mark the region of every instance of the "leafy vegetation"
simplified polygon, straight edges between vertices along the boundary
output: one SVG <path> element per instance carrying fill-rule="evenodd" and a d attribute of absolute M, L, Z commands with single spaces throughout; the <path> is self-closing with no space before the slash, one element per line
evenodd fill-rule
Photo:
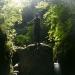
<path fill-rule="evenodd" d="M 0 28 L 2 30 L 2 32 L 6 34 L 6 37 L 3 37 L 3 38 L 7 38 L 6 42 L 5 41 L 6 49 L 2 49 L 3 50 L 5 51 L 5 54 L 4 57 L 7 57 L 7 60 L 9 60 L 9 61 L 4 61 L 4 63 L 6 62 L 7 64 L 5 66 L 7 65 L 10 66 L 11 63 L 11 57 L 12 57 L 12 54 L 15 49 L 14 47 L 14 41 L 13 40 L 16 35 L 16 32 L 15 29 L 13 29 L 13 26 L 15 22 L 18 21 L 20 23 L 22 19 L 21 12 L 22 12 L 22 7 L 17 7 L 14 5 L 14 3 L 12 3 L 12 0 L 4 0 L 3 1 L 1 0 L 2 4 L 0 5 Z M 6 50 L 9 56 L 10 56 L 10 58 L 6 56 Z M 2 44 L 1 42 L 0 43 L 1 43 L 0 46 L 1 47 L 1 44 L 4 45 L 4 44 Z M 5 75 L 2 73 L 2 75 Z M 8 75 L 8 73 L 5 74 Z M 8 70 L 6 69 L 5 71 Z M 1 36 L 2 34 L 0 34 Z M 0 40 L 2 40 L 1 38 Z M 11 9 L 13 9 L 11 10 Z M 4 64 L 3 65 L 4 66 Z M 0 49 L 1 50 L 1 49 Z M 8 67 L 7 67 L 8 68 Z M 2 68 L 1 69 L 2 69 Z M 2 71 L 3 72 L 3 71 Z"/>
<path fill-rule="evenodd" d="M 41 2 L 36 5 L 38 6 L 33 5 L 35 6 L 29 5 L 32 7 L 25 7 L 25 6 L 20 3 L 22 3 L 25 1 L 23 0 L 24 1 L 19 3 L 21 4 L 13 3 L 13 0 L 3 0 L 3 1 L 1 0 L 0 7 L 0 40 L 1 44 L 0 42 L 0 47 L 4 47 L 5 48 L 0 48 L 1 52 L 6 53 L 2 55 L 3 57 L 1 57 L 0 55 L 1 60 L 0 60 L 1 62 L 4 56 L 4 58 L 6 58 L 4 61 L 5 62 L 7 62 L 6 60 L 7 59 L 8 60 L 7 66 L 9 66 L 11 62 L 12 64 L 12 59 L 11 59 L 13 55 L 14 52 L 19 51 L 14 47 L 16 46 L 20 47 L 21 45 L 23 48 L 24 44 L 26 46 L 30 44 L 34 43 L 34 17 L 38 11 L 39 13 L 40 21 L 41 21 L 40 25 L 41 27 L 40 32 L 41 32 L 40 34 L 41 40 L 40 42 L 48 44 L 53 50 L 54 57 L 53 55 L 53 57 L 54 61 L 58 59 L 59 56 L 60 58 L 63 54 L 64 59 L 67 55 L 64 54 L 68 54 L 68 50 L 70 53 L 72 48 L 73 49 L 75 44 L 75 40 L 74 37 L 72 41 L 72 36 L 70 36 L 74 34 L 73 26 L 74 27 L 75 27 L 74 25 L 75 23 L 73 17 L 74 19 L 73 14 L 75 17 L 74 12 L 72 13 L 73 10 L 72 10 L 66 6 L 65 6 L 62 4 L 50 4 L 44 1 L 41 1 Z M 21 27 L 17 28 L 13 27 L 15 26 L 17 26 L 15 25 L 22 26 L 23 24 L 24 28 L 22 28 L 22 32 L 18 31 L 19 29 L 20 31 Z M 41 0 L 37 1 L 39 2 Z M 18 22 L 17 23 L 17 24 L 14 23 Z M 67 45 L 68 47 L 68 48 L 66 47 Z M 2 51 L 3 49 L 4 51 L 4 52 Z M 75 52 L 73 50 L 71 51 Z M 74 5 L 73 8 L 74 10 Z M 33 7 L 33 12 L 32 10 Z"/>
<path fill-rule="evenodd" d="M 72 26 L 71 19 L 69 16 L 72 14 L 69 13 L 69 9 L 65 7 L 60 5 L 61 6 L 55 5 L 51 5 L 48 10 L 44 15 L 44 23 L 49 29 L 48 33 L 49 39 L 47 40 L 51 41 L 51 40 L 55 41 L 54 45 L 55 44 L 53 48 L 54 52 L 54 56 L 57 52 L 57 48 L 59 45 L 63 40 L 64 39 L 66 38 L 70 31 Z"/>

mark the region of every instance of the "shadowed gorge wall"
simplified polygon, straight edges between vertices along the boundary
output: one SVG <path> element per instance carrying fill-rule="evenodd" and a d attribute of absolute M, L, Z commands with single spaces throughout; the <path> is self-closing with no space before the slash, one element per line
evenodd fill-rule
<path fill-rule="evenodd" d="M 6 35 L 6 33 L 5 35 L 1 29 L 0 30 L 0 75 L 9 75 L 9 63 L 8 52 L 6 50 L 6 45 L 5 44 L 7 40 Z"/>

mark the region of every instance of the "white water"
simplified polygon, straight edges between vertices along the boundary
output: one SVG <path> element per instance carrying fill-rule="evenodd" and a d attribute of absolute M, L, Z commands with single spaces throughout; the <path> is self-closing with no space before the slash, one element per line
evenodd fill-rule
<path fill-rule="evenodd" d="M 57 61 L 56 63 L 55 61 L 54 66 L 55 75 L 61 75 L 61 68 L 59 63 Z"/>

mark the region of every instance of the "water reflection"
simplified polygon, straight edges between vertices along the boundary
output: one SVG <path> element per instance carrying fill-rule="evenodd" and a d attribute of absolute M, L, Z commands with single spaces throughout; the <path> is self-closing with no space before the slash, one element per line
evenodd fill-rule
<path fill-rule="evenodd" d="M 55 75 L 61 75 L 61 71 L 60 64 L 58 62 L 54 62 L 54 67 Z"/>

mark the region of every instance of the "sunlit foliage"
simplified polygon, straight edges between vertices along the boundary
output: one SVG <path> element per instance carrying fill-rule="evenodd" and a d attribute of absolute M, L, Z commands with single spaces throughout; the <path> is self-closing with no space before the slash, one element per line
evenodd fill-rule
<path fill-rule="evenodd" d="M 16 22 L 21 23 L 22 19 L 22 14 L 23 8 L 27 5 L 25 3 L 29 2 L 25 0 L 2 0 L 4 1 L 1 0 L 0 11 L 0 27 L 4 30 L 2 31 L 6 32 L 8 41 L 7 40 L 7 45 L 9 45 L 10 45 L 10 50 L 13 45 L 14 45 L 13 40 L 16 35 L 16 32 L 14 28 L 13 27 L 15 23 Z M 31 2 L 31 1 L 32 0 L 28 1 Z M 8 46 L 8 47 L 9 47 L 9 46 Z"/>
<path fill-rule="evenodd" d="M 49 41 L 53 40 L 54 41 L 55 41 L 54 45 L 55 44 L 53 48 L 54 52 L 54 57 L 56 57 L 57 52 L 57 48 L 59 45 L 63 40 L 63 38 L 64 40 L 70 31 L 72 25 L 71 22 L 71 18 L 69 17 L 70 15 L 68 8 L 67 10 L 66 7 L 60 5 L 60 6 L 55 5 L 51 5 L 48 10 L 44 15 L 44 23 L 48 28 L 49 26 L 48 36 L 49 34 Z"/>
<path fill-rule="evenodd" d="M 15 51 L 14 42 L 13 42 L 14 38 L 16 36 L 16 32 L 15 29 L 13 27 L 15 23 L 17 21 L 18 23 L 21 23 L 22 20 L 22 10 L 23 10 L 23 6 L 21 6 L 21 2 L 17 2 L 16 0 L 0 0 L 1 4 L 0 4 L 0 27 L 4 33 L 8 36 L 4 38 L 7 38 L 7 41 L 5 43 L 6 44 L 6 49 L 5 50 L 7 50 L 9 52 L 10 58 L 12 57 L 12 53 L 13 53 L 13 51 Z M 11 61 L 12 59 L 7 58 L 10 61 L 10 64 L 9 64 L 10 65 L 12 62 Z M 4 57 L 6 57 L 5 55 Z M 22 4 L 22 5 L 24 5 Z M 15 1 L 16 1 L 16 2 Z M 1 35 L 1 34 L 0 34 Z M 3 49 L 4 50 L 4 49 Z M 6 54 L 5 54 L 6 55 Z M 8 62 L 7 62 L 8 63 Z M 3 64 L 4 65 L 4 64 Z"/>
<path fill-rule="evenodd" d="M 10 49 L 13 48 L 13 41 L 14 37 L 16 34 L 15 35 L 15 30 L 13 28 L 14 23 L 17 21 L 20 23 L 22 19 L 21 13 L 22 9 L 20 7 L 16 7 L 10 3 L 11 1 L 12 0 L 8 1 L 10 0 L 5 0 L 4 3 L 4 5 L 2 5 L 0 13 L 1 23 L 1 28 L 2 28 L 5 33 L 6 31 L 7 37 L 8 41 L 7 39 L 7 44 Z M 10 45 L 10 46 L 9 47 L 9 45 Z"/>
<path fill-rule="evenodd" d="M 36 8 L 41 9 L 45 9 L 48 5 L 48 3 L 43 1 L 42 1 L 38 3 L 36 7 Z"/>

